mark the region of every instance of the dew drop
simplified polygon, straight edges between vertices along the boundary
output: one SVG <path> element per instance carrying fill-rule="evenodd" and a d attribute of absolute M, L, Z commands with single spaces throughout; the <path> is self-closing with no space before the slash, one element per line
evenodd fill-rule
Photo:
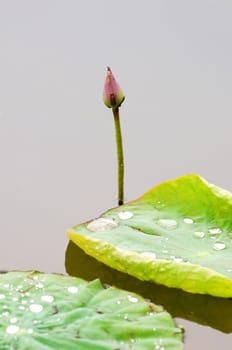
<path fill-rule="evenodd" d="M 9 314 L 9 312 L 7 311 L 5 312 L 4 313 L 3 311 L 2 316 L 8 316 Z"/>
<path fill-rule="evenodd" d="M 227 272 L 232 272 L 232 269 L 229 268 L 228 270 L 227 268 Z"/>
<path fill-rule="evenodd" d="M 42 297 L 41 295 L 41 300 L 47 302 L 51 303 L 52 302 L 54 301 L 54 297 L 50 295 L 43 295 Z"/>
<path fill-rule="evenodd" d="M 27 300 L 24 299 L 20 302 L 23 304 L 27 304 Z"/>
<path fill-rule="evenodd" d="M 215 242 L 213 246 L 214 250 L 220 251 L 221 250 L 225 249 L 226 248 L 226 244 L 222 242 Z"/>
<path fill-rule="evenodd" d="M 179 257 L 175 257 L 174 256 L 173 261 L 178 262 L 183 262 L 183 258 Z"/>
<path fill-rule="evenodd" d="M 133 303 L 137 303 L 138 301 L 138 299 L 137 298 L 130 295 L 128 295 L 128 300 Z"/>
<path fill-rule="evenodd" d="M 31 304 L 29 308 L 31 312 L 38 313 L 42 311 L 43 310 L 43 306 L 39 304 Z"/>
<path fill-rule="evenodd" d="M 99 218 L 91 222 L 87 225 L 87 229 L 91 231 L 98 232 L 109 230 L 111 230 L 117 227 L 118 225 L 116 222 L 111 219 L 107 218 Z"/>
<path fill-rule="evenodd" d="M 156 254 L 153 252 L 144 252 L 140 254 L 142 255 L 149 258 L 154 259 L 156 258 Z"/>
<path fill-rule="evenodd" d="M 165 349 L 162 344 L 162 340 L 159 340 L 158 343 L 155 344 L 155 350 L 165 350 Z"/>
<path fill-rule="evenodd" d="M 194 220 L 193 222 L 193 219 L 189 218 L 184 218 L 183 221 L 184 223 L 189 224 L 193 224 Z"/>
<path fill-rule="evenodd" d="M 15 325 L 9 325 L 6 330 L 7 333 L 10 334 L 14 334 L 18 332 L 19 331 L 19 327 Z"/>
<path fill-rule="evenodd" d="M 209 234 L 214 235 L 221 233 L 223 231 L 219 228 L 211 228 L 208 230 Z"/>
<path fill-rule="evenodd" d="M 168 254 L 168 250 L 165 249 L 161 251 L 163 252 L 161 253 Z"/>
<path fill-rule="evenodd" d="M 20 310 L 25 310 L 25 307 L 21 305 L 17 308 Z"/>
<path fill-rule="evenodd" d="M 34 281 L 35 280 L 38 280 L 39 277 L 36 275 L 37 276 L 33 276 Z"/>
<path fill-rule="evenodd" d="M 44 287 L 43 283 L 38 283 L 37 285 L 36 283 L 36 288 L 43 289 L 41 288 L 45 288 Z"/>
<path fill-rule="evenodd" d="M 128 211 L 123 211 L 118 213 L 118 217 L 122 220 L 127 220 L 133 217 L 134 215 L 132 212 Z"/>
<path fill-rule="evenodd" d="M 18 318 L 14 317 L 10 319 L 10 323 L 12 323 L 12 324 L 17 322 L 17 319 Z"/>
<path fill-rule="evenodd" d="M 4 299 L 5 297 L 5 295 L 4 294 L 0 294 L 0 300 Z"/>
<path fill-rule="evenodd" d="M 200 251 L 200 253 L 199 251 L 197 255 L 200 257 L 206 258 L 206 257 L 210 256 L 209 252 L 205 251 Z"/>
<path fill-rule="evenodd" d="M 27 328 L 27 333 L 30 334 L 34 333 L 33 332 L 33 329 L 29 328 L 28 330 Z"/>
<path fill-rule="evenodd" d="M 178 225 L 176 220 L 170 219 L 161 219 L 157 221 L 159 222 L 158 223 L 161 227 L 169 229 L 175 229 Z"/>
<path fill-rule="evenodd" d="M 38 324 L 42 322 L 38 320 L 33 320 L 33 324 Z"/>
<path fill-rule="evenodd" d="M 201 231 L 198 231 L 194 232 L 194 237 L 199 238 L 203 238 L 205 235 L 205 233 Z"/>
<path fill-rule="evenodd" d="M 119 305 L 121 304 L 121 301 L 119 300 L 118 299 L 116 303 Z"/>
<path fill-rule="evenodd" d="M 8 284 L 4 284 L 3 287 L 8 288 L 10 287 L 10 284 L 6 283 Z"/>
<path fill-rule="evenodd" d="M 74 294 L 78 292 L 78 287 L 72 286 L 70 287 L 68 287 L 68 292 Z"/>

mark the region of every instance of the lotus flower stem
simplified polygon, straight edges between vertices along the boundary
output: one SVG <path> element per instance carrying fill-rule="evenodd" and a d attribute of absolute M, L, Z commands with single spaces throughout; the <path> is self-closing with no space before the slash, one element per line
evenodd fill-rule
<path fill-rule="evenodd" d="M 107 72 L 104 86 L 103 95 L 103 100 L 106 106 L 112 109 L 114 117 L 115 130 L 116 138 L 117 153 L 118 163 L 118 206 L 122 205 L 124 202 L 124 165 L 123 148 L 121 130 L 119 112 L 119 108 L 124 101 L 125 97 L 110 68 L 111 67 L 107 67 Z"/>
<path fill-rule="evenodd" d="M 116 140 L 117 153 L 118 167 L 118 206 L 123 205 L 124 201 L 124 162 L 123 147 L 121 129 L 119 112 L 119 108 L 118 107 L 112 109 L 114 117 L 115 130 Z"/>

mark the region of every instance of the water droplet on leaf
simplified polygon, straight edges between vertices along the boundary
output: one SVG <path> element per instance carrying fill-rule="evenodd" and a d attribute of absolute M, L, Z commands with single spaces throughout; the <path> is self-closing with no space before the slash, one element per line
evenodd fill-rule
<path fill-rule="evenodd" d="M 78 287 L 72 286 L 70 287 L 68 287 L 68 292 L 74 294 L 78 292 Z"/>
<path fill-rule="evenodd" d="M 19 331 L 19 327 L 15 325 L 11 325 L 7 327 L 6 332 L 9 334 L 14 334 L 18 332 Z"/>
<path fill-rule="evenodd" d="M 177 220 L 169 219 L 162 219 L 158 220 L 158 223 L 161 227 L 169 229 L 175 229 L 178 225 L 176 221 Z"/>
<path fill-rule="evenodd" d="M 111 219 L 107 218 L 99 218 L 91 222 L 87 225 L 87 229 L 91 231 L 98 232 L 109 230 L 111 230 L 117 227 L 118 225 L 116 222 Z"/>
<path fill-rule="evenodd" d="M 41 295 L 41 300 L 46 302 L 50 302 L 49 303 L 54 301 L 54 297 L 49 295 L 43 295 L 42 297 Z"/>
<path fill-rule="evenodd" d="M 199 238 L 203 238 L 205 235 L 205 233 L 201 231 L 198 231 L 194 232 L 194 237 Z"/>
<path fill-rule="evenodd" d="M 206 251 L 201 251 L 200 253 L 199 251 L 197 255 L 201 257 L 205 258 L 211 255 L 210 254 L 210 253 Z"/>
<path fill-rule="evenodd" d="M 183 258 L 179 257 L 175 257 L 174 256 L 173 261 L 178 262 L 183 262 Z"/>
<path fill-rule="evenodd" d="M 130 295 L 128 295 L 128 300 L 133 303 L 137 303 L 138 301 L 138 299 L 137 298 Z"/>
<path fill-rule="evenodd" d="M 156 254 L 153 252 L 143 252 L 142 255 L 149 258 L 155 259 L 156 258 Z"/>
<path fill-rule="evenodd" d="M 214 250 L 220 251 L 221 250 L 225 249 L 226 248 L 226 244 L 222 242 L 215 242 L 213 246 Z"/>
<path fill-rule="evenodd" d="M 209 234 L 214 235 L 221 233 L 223 231 L 219 228 L 211 228 L 208 230 Z"/>
<path fill-rule="evenodd" d="M 184 223 L 189 224 L 193 224 L 194 220 L 193 222 L 193 219 L 189 218 L 184 218 L 183 221 Z"/>
<path fill-rule="evenodd" d="M 17 322 L 17 318 L 15 317 L 14 317 L 10 319 L 10 323 L 16 323 Z"/>
<path fill-rule="evenodd" d="M 118 217 L 122 220 L 127 220 L 133 217 L 134 215 L 132 212 L 128 211 L 123 211 L 118 213 Z"/>
<path fill-rule="evenodd" d="M 7 311 L 5 312 L 4 313 L 3 311 L 2 316 L 8 316 L 9 314 L 9 312 Z"/>
<path fill-rule="evenodd" d="M 31 304 L 30 307 L 29 306 L 31 312 L 38 313 L 42 311 L 43 310 L 43 306 L 39 304 Z"/>

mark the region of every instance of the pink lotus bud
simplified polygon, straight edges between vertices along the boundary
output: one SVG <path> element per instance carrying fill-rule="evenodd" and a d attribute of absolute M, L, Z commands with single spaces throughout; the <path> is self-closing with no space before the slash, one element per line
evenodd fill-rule
<path fill-rule="evenodd" d="M 105 104 L 107 107 L 115 109 L 115 108 L 120 107 L 125 98 L 125 97 L 119 85 L 115 79 L 110 68 L 108 66 L 107 71 L 106 79 L 105 81 L 103 95 L 103 100 Z"/>

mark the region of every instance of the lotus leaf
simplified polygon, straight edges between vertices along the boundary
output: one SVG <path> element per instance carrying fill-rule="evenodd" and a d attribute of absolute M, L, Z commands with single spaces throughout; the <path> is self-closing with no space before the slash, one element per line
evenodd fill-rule
<path fill-rule="evenodd" d="M 179 318 L 217 329 L 224 333 L 232 333 L 232 324 L 231 320 L 232 308 L 232 298 L 224 298 L 214 297 L 210 295 L 195 294 L 186 292 L 180 289 L 166 287 L 162 285 L 151 282 L 142 281 L 134 277 L 111 268 L 88 255 L 80 248 L 71 241 L 67 245 L 65 262 L 66 270 L 69 275 L 81 278 L 90 281 L 99 278 L 102 283 L 113 285 L 118 288 L 134 292 L 142 296 L 143 298 L 151 300 L 154 304 L 161 305 L 175 318 Z"/>
<path fill-rule="evenodd" d="M 221 297 L 232 297 L 232 194 L 225 190 L 209 183 L 197 175 L 186 175 L 170 181 L 165 182 L 155 187 L 136 200 L 106 212 L 100 217 L 89 222 L 78 225 L 67 231 L 69 238 L 89 255 L 118 271 L 125 272 L 142 280 L 151 281 L 171 287 L 179 288 L 191 293 L 208 294 Z"/>
<path fill-rule="evenodd" d="M 16 271 L 0 275 L 0 350 L 25 350 L 29 349 L 38 350 L 64 349 L 69 350 L 87 350 L 152 349 L 164 349 L 177 350 L 182 349 L 182 333 L 180 328 L 176 327 L 170 315 L 160 307 L 148 302 L 136 294 L 111 287 L 103 287 L 99 280 L 88 282 L 78 278 L 53 274 L 45 274 L 31 271 L 25 272 Z"/>

